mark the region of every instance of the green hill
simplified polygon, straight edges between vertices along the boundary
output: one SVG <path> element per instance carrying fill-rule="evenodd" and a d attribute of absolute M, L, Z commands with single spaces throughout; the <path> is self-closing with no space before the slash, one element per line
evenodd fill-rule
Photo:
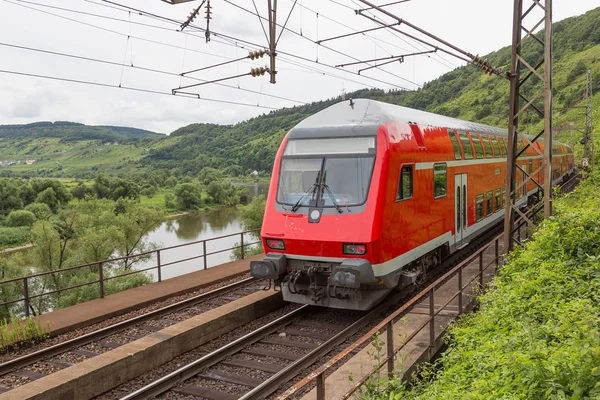
<path fill-rule="evenodd" d="M 143 156 L 152 142 L 166 136 L 161 134 L 134 128 L 110 126 L 89 126 L 78 123 L 59 121 L 57 122 L 40 122 L 23 125 L 0 125 L 0 165 L 4 162 L 4 167 L 0 169 L 18 173 L 29 173 L 33 175 L 64 176 L 76 176 L 98 171 L 119 171 L 137 169 L 135 162 Z M 27 165 L 25 160 L 36 160 L 33 164 Z"/>
<path fill-rule="evenodd" d="M 274 111 L 235 125 L 194 124 L 178 129 L 152 149 L 142 162 L 153 167 L 174 168 L 194 174 L 205 167 L 221 168 L 234 175 L 254 170 L 270 172 L 277 148 L 286 131 L 306 117 L 340 100 L 331 99 L 300 106 Z M 426 84 L 419 91 L 360 90 L 346 95 L 353 98 L 369 98 L 496 126 L 506 126 L 508 118 L 509 84 L 507 80 L 494 76 L 486 76 L 473 66 L 464 66 L 456 69 Z M 571 107 L 582 104 L 587 68 L 591 69 L 595 77 L 600 78 L 600 34 L 600 7 L 581 16 L 570 18 L 554 24 L 554 58 L 555 108 Z M 555 116 L 555 126 L 574 120 L 579 129 L 585 125 L 579 108 L 566 112 L 556 111 Z M 485 56 L 495 65 L 509 69 L 511 50 L 509 46 Z M 523 51 L 527 59 L 540 60 L 543 55 L 541 47 L 531 38 L 524 43 Z M 537 115 L 527 114 L 520 121 L 531 132 L 541 129 L 542 123 Z M 570 134 L 561 133 L 558 138 L 571 143 Z M 524 87 L 528 90 L 539 89 L 539 85 L 528 84 Z M 596 96 L 595 104 L 600 104 L 600 97 Z M 543 38 L 543 31 L 536 36 Z"/>

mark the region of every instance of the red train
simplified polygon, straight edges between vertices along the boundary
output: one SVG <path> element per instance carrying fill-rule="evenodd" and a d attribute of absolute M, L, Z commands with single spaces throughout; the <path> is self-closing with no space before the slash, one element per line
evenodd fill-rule
<path fill-rule="evenodd" d="M 466 245 L 476 236 L 504 218 L 507 130 L 365 99 L 360 99 L 336 104 L 306 119 L 289 131 L 276 156 L 261 234 L 266 254 L 265 260 L 250 263 L 253 277 L 279 281 L 285 301 L 348 309 L 366 310 L 379 302 L 393 289 L 417 282 L 449 254 Z M 575 167 L 573 153 L 567 145 L 555 142 L 553 146 L 553 178 L 557 183 L 573 172 Z M 518 161 L 530 175 L 540 167 L 541 155 L 530 145 Z M 520 185 L 526 174 L 519 174 L 518 200 L 524 204 L 539 194 L 535 184 Z M 518 142 L 519 151 L 527 147 L 525 142 Z M 543 153 L 543 142 L 534 144 Z"/>

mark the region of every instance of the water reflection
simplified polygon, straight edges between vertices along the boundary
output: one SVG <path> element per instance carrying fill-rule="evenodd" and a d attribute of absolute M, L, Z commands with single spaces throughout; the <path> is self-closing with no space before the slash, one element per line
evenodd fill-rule
<path fill-rule="evenodd" d="M 148 235 L 148 239 L 162 248 L 238 233 L 242 231 L 241 223 L 239 219 L 239 210 L 234 207 L 229 207 L 206 212 L 188 214 L 166 221 Z M 161 251 L 161 264 L 166 264 L 190 257 L 199 257 L 193 260 L 167 266 L 162 269 L 162 278 L 166 279 L 202 269 L 204 268 L 203 245 L 201 244 L 185 246 L 170 250 Z M 233 246 L 240 242 L 240 235 L 207 242 L 206 249 L 207 253 L 216 252 Z M 207 256 L 206 266 L 210 267 L 230 261 L 231 250 Z M 250 188 L 250 199 L 260 194 L 266 195 L 268 188 L 268 184 L 262 183 L 243 184 Z M 153 259 L 137 265 L 138 269 L 148 268 L 157 264 L 155 256 Z M 245 235 L 244 242 L 249 243 L 255 241 L 249 235 Z M 153 274 L 156 280 L 158 275 L 154 269 Z"/>

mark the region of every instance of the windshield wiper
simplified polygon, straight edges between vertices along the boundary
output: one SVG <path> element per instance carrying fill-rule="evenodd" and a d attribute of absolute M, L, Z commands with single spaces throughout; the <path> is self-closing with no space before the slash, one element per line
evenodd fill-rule
<path fill-rule="evenodd" d="M 301 205 L 302 200 L 307 196 L 313 194 L 314 194 L 315 190 L 319 187 L 319 180 L 321 171 L 318 172 L 318 173 L 315 181 L 311 188 L 305 193 L 304 193 L 296 203 L 291 209 L 292 212 L 296 212 L 297 210 Z"/>
<path fill-rule="evenodd" d="M 339 213 L 343 213 L 343 210 L 337 202 L 334 195 L 329 187 L 326 183 L 327 170 L 326 172 L 325 170 L 323 177 L 323 179 L 322 184 L 334 206 L 336 207 L 336 209 Z"/>

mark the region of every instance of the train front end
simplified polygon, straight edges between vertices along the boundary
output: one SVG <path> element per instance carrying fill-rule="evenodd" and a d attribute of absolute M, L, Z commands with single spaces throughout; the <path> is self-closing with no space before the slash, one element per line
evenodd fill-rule
<path fill-rule="evenodd" d="M 386 144 L 383 135 L 378 138 L 378 126 L 362 129 L 300 129 L 294 128 L 285 138 L 276 157 L 261 234 L 266 256 L 263 261 L 251 261 L 251 275 L 256 278 L 273 280 L 280 287 L 285 301 L 336 308 L 366 310 L 381 301 L 397 283 L 397 279 L 375 276 L 373 266 L 378 260 L 381 219 L 377 201 Z"/>

